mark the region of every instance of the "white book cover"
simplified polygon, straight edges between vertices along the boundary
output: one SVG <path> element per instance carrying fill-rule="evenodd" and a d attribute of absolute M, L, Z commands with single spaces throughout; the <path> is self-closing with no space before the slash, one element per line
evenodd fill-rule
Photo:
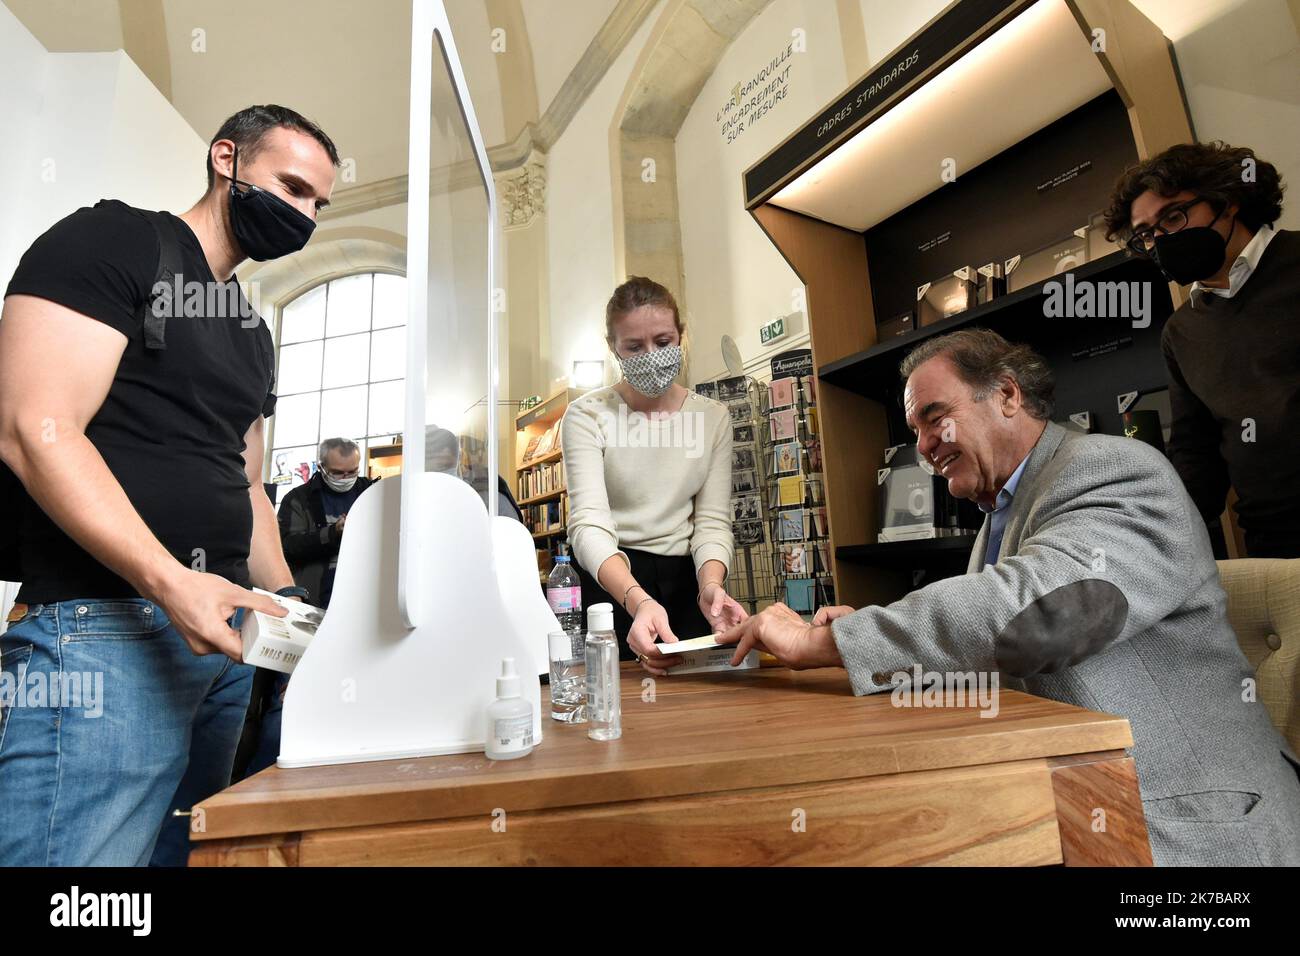
<path fill-rule="evenodd" d="M 324 610 L 298 601 L 255 588 L 255 592 L 269 597 L 289 612 L 282 618 L 254 610 L 246 610 L 241 626 L 244 663 L 288 674 L 292 673 L 323 620 Z"/>

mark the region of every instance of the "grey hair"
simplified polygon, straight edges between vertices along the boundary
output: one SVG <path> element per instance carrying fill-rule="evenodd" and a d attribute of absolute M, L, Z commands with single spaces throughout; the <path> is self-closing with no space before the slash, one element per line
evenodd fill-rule
<path fill-rule="evenodd" d="M 900 374 L 905 382 L 919 366 L 933 358 L 944 356 L 952 363 L 961 379 L 972 388 L 974 401 L 983 401 L 1008 378 L 1016 382 L 1021 391 L 1026 412 L 1035 419 L 1049 421 L 1054 411 L 1054 377 L 1050 367 L 1044 358 L 1027 345 L 1010 343 L 999 334 L 987 329 L 974 328 L 960 330 L 926 340 L 906 356 L 900 366 Z"/>
<path fill-rule="evenodd" d="M 318 460 L 324 462 L 329 452 L 337 450 L 346 457 L 354 453 L 360 453 L 359 445 L 354 441 L 343 438 L 327 438 L 320 443 L 318 451 Z"/>

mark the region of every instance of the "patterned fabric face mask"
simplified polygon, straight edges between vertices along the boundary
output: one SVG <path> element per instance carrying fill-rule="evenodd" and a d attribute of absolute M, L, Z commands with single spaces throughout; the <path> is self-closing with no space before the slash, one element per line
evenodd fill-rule
<path fill-rule="evenodd" d="M 634 390 L 647 397 L 653 398 L 664 394 L 674 382 L 682 367 L 682 351 L 680 345 L 673 345 L 619 359 L 623 377 Z"/>

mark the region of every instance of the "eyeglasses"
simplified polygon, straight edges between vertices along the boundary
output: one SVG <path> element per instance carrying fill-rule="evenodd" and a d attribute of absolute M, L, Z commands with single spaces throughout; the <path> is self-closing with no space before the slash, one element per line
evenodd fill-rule
<path fill-rule="evenodd" d="M 344 472 L 325 467 L 323 464 L 319 464 L 320 470 L 331 477 L 340 480 L 345 480 L 359 476 L 359 468 Z"/>
<path fill-rule="evenodd" d="M 1188 220 L 1187 211 L 1198 203 L 1211 201 L 1203 197 L 1199 197 L 1167 208 L 1153 225 L 1134 231 L 1125 244 L 1134 254 L 1145 257 L 1149 256 L 1154 247 L 1157 230 L 1162 236 L 1175 233 L 1185 227 Z"/>

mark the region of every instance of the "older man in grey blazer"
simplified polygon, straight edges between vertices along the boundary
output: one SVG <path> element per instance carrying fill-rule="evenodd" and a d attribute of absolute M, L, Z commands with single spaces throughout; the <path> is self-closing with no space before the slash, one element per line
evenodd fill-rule
<path fill-rule="evenodd" d="M 999 672 L 999 683 L 1040 696 L 1126 717 L 1132 727 L 1136 765 L 1154 861 L 1159 865 L 1300 865 L 1300 763 L 1253 695 L 1253 674 L 1226 619 L 1226 604 L 1203 521 L 1167 459 L 1143 442 L 1115 437 L 1078 435 L 1050 422 L 1054 382 L 1042 357 L 987 330 L 964 330 L 924 342 L 903 364 L 905 412 L 922 454 L 947 481 L 951 494 L 976 501 L 987 514 L 965 575 L 932 583 L 887 606 L 822 608 L 809 626 L 782 604 L 769 609 L 722 636 L 738 644 L 735 662 L 754 646 L 795 667 L 844 666 L 857 695 L 893 690 L 893 675 L 919 664 L 925 672 Z"/>

